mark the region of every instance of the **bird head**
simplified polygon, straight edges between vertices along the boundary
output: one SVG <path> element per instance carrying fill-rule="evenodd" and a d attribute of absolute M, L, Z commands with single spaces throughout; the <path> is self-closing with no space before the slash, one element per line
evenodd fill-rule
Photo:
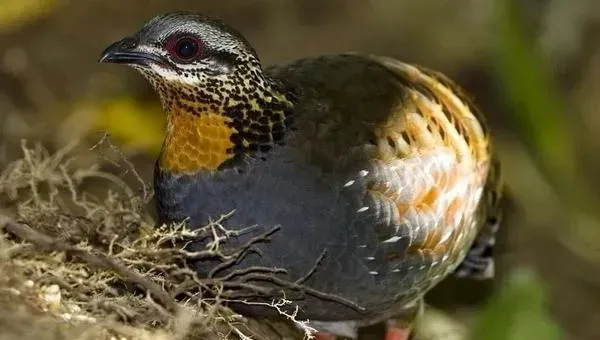
<path fill-rule="evenodd" d="M 237 31 L 221 21 L 197 14 L 182 12 L 176 12 L 157 16 L 146 23 L 139 31 L 112 44 L 103 51 L 100 59 L 100 63 L 113 63 L 129 65 L 141 72 L 155 88 L 168 115 L 167 133 L 159 164 L 174 171 L 214 170 L 258 151 L 270 149 L 274 143 L 280 140 L 288 112 L 292 106 L 285 93 L 280 92 L 264 74 L 257 54 L 245 38 Z"/>
<path fill-rule="evenodd" d="M 211 87 L 233 85 L 241 79 L 253 78 L 260 84 L 263 80 L 260 63 L 255 51 L 245 38 L 237 31 L 221 21 L 194 13 L 176 12 L 157 16 L 147 22 L 139 31 L 112 44 L 105 49 L 100 58 L 100 63 L 113 63 L 129 65 L 141 72 L 152 84 L 162 97 L 167 94 L 168 90 L 194 87 L 205 90 Z"/>

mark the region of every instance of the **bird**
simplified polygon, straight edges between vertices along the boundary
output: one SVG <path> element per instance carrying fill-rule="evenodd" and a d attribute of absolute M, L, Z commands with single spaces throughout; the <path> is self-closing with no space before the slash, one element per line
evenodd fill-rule
<path fill-rule="evenodd" d="M 244 315 L 266 318 L 279 312 L 263 303 L 276 296 L 292 301 L 287 310 L 310 321 L 319 339 L 356 338 L 358 328 L 386 322 L 388 340 L 407 340 L 422 310 L 424 295 L 447 276 L 490 280 L 494 275 L 493 251 L 501 214 L 501 168 L 485 118 L 466 91 L 440 72 L 386 56 L 349 52 L 305 57 L 265 66 L 251 43 L 237 29 L 216 18 L 197 13 L 180 11 L 157 15 L 144 23 L 138 31 L 105 47 L 98 62 L 129 65 L 142 74 L 156 92 L 167 117 L 165 138 L 154 168 L 154 187 L 158 223 L 185 223 L 191 228 L 201 228 L 221 216 L 227 216 L 221 223 L 237 233 L 222 239 L 221 250 L 236 249 L 272 229 L 268 237 L 225 266 L 219 259 L 197 261 L 193 268 L 202 276 L 244 274 L 258 268 L 273 268 L 272 280 L 258 274 L 247 276 L 245 280 L 270 292 L 251 295 L 242 303 L 232 302 L 231 307 Z M 201 249 L 207 241 L 191 242 L 190 249 Z"/>

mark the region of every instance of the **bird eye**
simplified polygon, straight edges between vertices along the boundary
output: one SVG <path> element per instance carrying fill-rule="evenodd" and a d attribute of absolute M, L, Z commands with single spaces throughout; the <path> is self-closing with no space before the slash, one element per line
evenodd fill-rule
<path fill-rule="evenodd" d="M 175 37 L 171 39 L 167 42 L 167 50 L 171 56 L 181 62 L 190 62 L 196 59 L 200 53 L 200 44 L 197 38 L 190 36 L 182 36 L 180 37 Z"/>
<path fill-rule="evenodd" d="M 177 56 L 183 59 L 188 59 L 193 57 L 197 54 L 198 50 L 198 45 L 196 41 L 192 39 L 188 38 L 183 38 L 178 41 L 176 47 Z"/>

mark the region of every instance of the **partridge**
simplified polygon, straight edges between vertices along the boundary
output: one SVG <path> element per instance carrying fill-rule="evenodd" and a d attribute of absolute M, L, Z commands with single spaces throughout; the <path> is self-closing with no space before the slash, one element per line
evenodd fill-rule
<path fill-rule="evenodd" d="M 461 277 L 484 278 L 493 276 L 492 250 L 500 214 L 501 179 L 497 159 L 493 155 L 490 135 L 480 111 L 458 86 L 439 72 L 386 57 L 351 53 L 303 58 L 283 64 L 263 66 L 254 48 L 237 30 L 218 20 L 195 13 L 179 12 L 157 16 L 146 23 L 138 32 L 107 47 L 99 61 L 130 65 L 146 77 L 159 96 L 167 116 L 166 137 L 155 167 L 154 182 L 159 223 L 184 222 L 196 229 L 233 210 L 223 224 L 241 232 L 222 240 L 221 250 L 235 249 L 276 226 L 270 237 L 227 266 L 217 260 L 199 261 L 193 266 L 201 276 L 249 272 L 256 268 L 277 268 L 276 280 L 268 280 L 262 275 L 247 276 L 246 282 L 270 289 L 272 294 L 248 294 L 246 303 L 231 303 L 234 309 L 248 316 L 266 317 L 278 312 L 262 303 L 283 296 L 298 307 L 298 318 L 307 318 L 323 337 L 330 335 L 356 337 L 356 328 L 390 320 L 404 321 L 390 322 L 386 339 L 406 339 L 426 292 L 452 273 Z M 194 249 L 204 246 L 200 240 L 189 246 Z"/>

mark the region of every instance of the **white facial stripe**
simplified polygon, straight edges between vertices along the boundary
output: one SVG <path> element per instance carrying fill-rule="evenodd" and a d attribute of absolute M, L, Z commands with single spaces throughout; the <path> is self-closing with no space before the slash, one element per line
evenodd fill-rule
<path fill-rule="evenodd" d="M 151 64 L 150 67 L 152 70 L 154 72 L 164 79 L 165 81 L 169 82 L 173 82 L 180 83 L 188 85 L 193 85 L 198 84 L 199 80 L 195 77 L 183 77 L 173 70 L 169 68 L 165 68 L 160 66 L 156 64 Z"/>

